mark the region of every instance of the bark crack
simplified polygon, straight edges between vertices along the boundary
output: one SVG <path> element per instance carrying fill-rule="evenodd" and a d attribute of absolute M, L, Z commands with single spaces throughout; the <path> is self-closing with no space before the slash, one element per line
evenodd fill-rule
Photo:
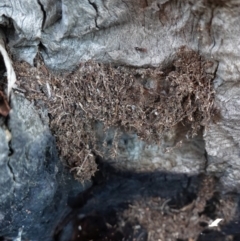
<path fill-rule="evenodd" d="M 44 27 L 46 19 L 46 12 L 43 5 L 40 0 L 37 0 L 37 2 L 39 5 L 43 14 L 42 27 L 42 31 L 44 28 Z"/>
<path fill-rule="evenodd" d="M 96 28 L 100 29 L 99 28 L 99 27 L 97 23 L 97 18 L 98 20 L 99 13 L 97 5 L 94 0 L 88 0 L 89 4 L 92 5 L 93 9 L 94 8 L 96 12 L 95 22 Z"/>

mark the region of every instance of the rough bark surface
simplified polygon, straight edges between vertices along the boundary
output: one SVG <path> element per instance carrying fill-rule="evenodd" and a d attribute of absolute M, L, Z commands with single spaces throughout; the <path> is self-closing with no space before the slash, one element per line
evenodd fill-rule
<path fill-rule="evenodd" d="M 1 0 L 0 5 L 0 26 L 5 34 L 9 48 L 15 60 L 24 60 L 33 65 L 36 54 L 40 52 L 46 65 L 54 71 L 73 71 L 81 62 L 92 59 L 101 62 L 140 67 L 164 67 L 171 63 L 179 48 L 184 45 L 197 52 L 206 59 L 212 59 L 217 63 L 215 69 L 209 70 L 214 73 L 215 103 L 221 114 L 221 119 L 204 130 L 204 134 L 197 144 L 196 150 L 194 141 L 189 144 L 187 140 L 185 145 L 181 152 L 176 152 L 177 163 L 176 167 L 178 171 L 185 172 L 185 168 L 181 168 L 182 163 L 189 163 L 193 156 L 193 149 L 199 154 L 196 166 L 190 167 L 187 173 L 205 171 L 218 176 L 223 186 L 225 191 L 238 191 L 240 184 L 240 157 L 239 153 L 240 135 L 240 105 L 239 96 L 240 62 L 239 58 L 240 52 L 240 3 L 235 0 L 228 1 L 216 0 L 187 1 L 165 0 L 130 1 L 96 0 L 73 1 L 63 0 Z M 27 112 L 29 104 L 23 100 L 16 101 L 15 96 L 12 100 L 12 108 L 16 111 L 11 112 L 8 122 L 7 128 L 11 129 L 12 140 L 10 145 L 7 139 L 5 128 L 0 128 L 0 166 L 1 196 L 2 200 L 0 214 L 1 234 L 12 234 L 17 231 L 17 224 L 20 219 L 25 221 L 27 226 L 32 225 L 31 214 L 25 214 L 25 208 L 20 207 L 17 200 L 13 201 L 16 195 L 21 200 L 27 200 L 28 193 L 37 198 L 42 192 L 42 185 L 45 189 L 41 203 L 49 207 L 53 202 L 57 188 L 56 178 L 55 161 L 45 167 L 45 161 L 49 158 L 57 159 L 52 138 L 49 132 L 40 121 L 37 116 L 33 116 Z M 157 154 L 155 145 L 147 150 L 143 149 L 144 143 L 136 139 L 132 138 L 126 143 L 123 137 L 123 155 L 127 154 L 130 161 L 136 161 L 139 156 L 146 155 L 152 164 L 158 158 L 162 163 L 161 154 Z M 38 212 L 43 212 L 44 208 L 36 207 L 34 198 L 26 205 L 33 208 L 36 221 L 41 216 Z M 46 177 L 39 186 L 34 186 L 38 182 L 37 174 L 41 169 Z M 165 170 L 172 170 L 173 166 L 163 162 Z M 33 234 L 35 227 L 29 231 L 29 237 Z M 14 209 L 19 210 L 15 220 Z M 25 107 L 18 106 L 22 103 Z"/>

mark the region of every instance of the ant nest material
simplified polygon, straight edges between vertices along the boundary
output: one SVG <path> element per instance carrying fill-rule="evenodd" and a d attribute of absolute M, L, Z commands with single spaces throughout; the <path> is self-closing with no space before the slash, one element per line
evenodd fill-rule
<path fill-rule="evenodd" d="M 113 158 L 119 154 L 119 139 L 122 132 L 135 134 L 142 140 L 149 144 L 160 143 L 163 135 L 181 123 L 188 126 L 188 136 L 195 136 L 202 127 L 207 127 L 213 116 L 217 116 L 214 106 L 214 92 L 213 87 L 214 71 L 209 71 L 214 65 L 214 61 L 206 61 L 193 50 L 182 47 L 178 51 L 172 64 L 162 68 L 134 68 L 120 66 L 116 67 L 108 64 L 103 64 L 90 61 L 83 63 L 72 73 L 57 75 L 49 72 L 40 60 L 36 68 L 30 67 L 25 63 L 15 63 L 15 67 L 18 77 L 18 86 L 26 91 L 25 95 L 40 108 L 47 107 L 51 130 L 55 135 L 61 156 L 80 181 L 89 180 L 96 170 L 95 155 Z M 115 128 L 111 147 L 107 148 L 106 137 L 103 142 L 100 137 L 111 128 Z M 102 126 L 99 134 L 99 122 Z"/>

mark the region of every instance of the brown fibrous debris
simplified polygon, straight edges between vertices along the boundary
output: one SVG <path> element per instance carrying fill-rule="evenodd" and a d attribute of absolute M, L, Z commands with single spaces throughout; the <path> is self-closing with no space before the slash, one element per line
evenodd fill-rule
<path fill-rule="evenodd" d="M 161 142 L 161 137 L 164 133 L 180 123 L 185 123 L 191 126 L 188 134 L 195 135 L 202 126 L 207 127 L 211 120 L 211 116 L 215 113 L 214 104 L 213 75 L 205 71 L 213 62 L 203 60 L 201 55 L 182 46 L 176 54 L 174 61 L 167 66 L 156 68 L 135 68 L 98 63 L 91 61 L 81 63 L 77 69 L 71 73 L 65 74 L 54 74 L 49 72 L 42 62 L 38 61 L 37 67 L 31 67 L 25 63 L 15 63 L 15 67 L 18 77 L 18 83 L 19 89 L 23 89 L 27 98 L 34 101 L 36 106 L 47 107 L 50 118 L 50 127 L 56 138 L 60 154 L 77 178 L 82 181 L 89 179 L 95 172 L 97 168 L 93 154 L 104 155 L 103 151 L 104 143 L 99 144 L 96 133 L 96 123 L 102 122 L 104 131 L 113 126 L 116 131 L 111 154 L 118 154 L 118 141 L 120 130 L 136 134 L 148 144 Z"/>
<path fill-rule="evenodd" d="M 208 209 L 210 205 L 214 206 L 214 216 L 223 218 L 221 225 L 223 225 L 229 222 L 234 218 L 237 207 L 236 201 L 234 195 L 227 195 L 221 198 L 219 203 L 214 203 L 214 198 L 216 195 L 216 186 L 217 180 L 211 176 L 205 176 L 197 194 L 197 198 L 193 200 L 188 204 L 180 208 L 176 208 L 177 203 L 172 199 L 164 200 L 159 197 L 143 198 L 134 201 L 123 213 L 122 218 L 125 222 L 129 222 L 133 224 L 137 222 L 143 229 L 148 231 L 148 236 L 147 240 L 151 241 L 154 240 L 198 240 L 198 236 L 205 229 L 207 229 L 209 224 L 213 221 L 210 217 L 210 213 Z"/>

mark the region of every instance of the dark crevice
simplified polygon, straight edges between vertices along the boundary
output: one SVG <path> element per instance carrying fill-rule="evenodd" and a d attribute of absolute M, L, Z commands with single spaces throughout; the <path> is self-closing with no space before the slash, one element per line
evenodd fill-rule
<path fill-rule="evenodd" d="M 99 27 L 97 23 L 97 19 L 99 15 L 98 10 L 97 4 L 94 2 L 91 1 L 93 0 L 88 0 L 89 4 L 92 5 L 92 6 L 95 10 L 96 11 L 95 24 L 98 29 L 99 29 Z"/>
<path fill-rule="evenodd" d="M 41 41 L 40 41 L 39 45 L 39 49 L 42 50 L 46 53 L 47 53 L 47 49 Z"/>
<path fill-rule="evenodd" d="M 16 183 L 17 182 L 16 179 L 13 169 L 13 168 L 10 163 L 11 159 L 10 161 L 11 156 L 14 154 L 14 151 L 11 145 L 11 141 L 8 142 L 8 147 L 9 151 L 8 154 L 8 158 L 7 165 L 11 173 L 13 181 Z M 11 134 L 11 131 L 8 126 L 9 120 L 9 116 L 8 116 L 5 121 L 5 124 Z"/>
<path fill-rule="evenodd" d="M 13 155 L 14 153 L 14 152 L 11 146 L 9 144 L 9 154 L 8 155 L 9 157 Z"/>
<path fill-rule="evenodd" d="M 220 203 L 220 197 L 219 193 L 215 192 L 217 193 L 214 193 L 213 197 L 208 200 L 207 199 L 206 205 L 203 211 L 199 213 L 200 217 L 201 215 L 205 215 L 209 217 L 213 220 L 215 220 L 217 218 L 217 214 L 216 212 L 217 208 L 217 205 L 221 204 Z"/>
<path fill-rule="evenodd" d="M 207 173 L 208 161 L 209 163 L 208 158 L 208 154 L 206 150 L 205 151 L 204 155 L 205 159 L 204 168 L 203 167 L 205 173 L 206 171 Z"/>
<path fill-rule="evenodd" d="M 44 29 L 46 18 L 46 12 L 42 3 L 41 4 L 41 0 L 37 0 L 37 1 L 40 6 L 41 10 L 43 14 L 42 28 L 42 31 Z"/>
<path fill-rule="evenodd" d="M 6 72 L 6 69 L 4 61 L 2 56 L 0 53 L 0 90 L 3 91 L 4 91 L 5 87 L 6 89 L 7 84 L 6 77 L 4 77 L 4 73 Z"/>
<path fill-rule="evenodd" d="M 37 55 L 43 56 L 41 54 L 43 51 L 45 55 L 46 54 L 49 58 L 48 51 L 48 50 L 40 40 L 40 43 L 38 45 L 38 53 L 35 58 L 34 61 L 34 66 L 38 64 L 36 62 L 38 61 L 38 57 L 40 57 Z"/>

